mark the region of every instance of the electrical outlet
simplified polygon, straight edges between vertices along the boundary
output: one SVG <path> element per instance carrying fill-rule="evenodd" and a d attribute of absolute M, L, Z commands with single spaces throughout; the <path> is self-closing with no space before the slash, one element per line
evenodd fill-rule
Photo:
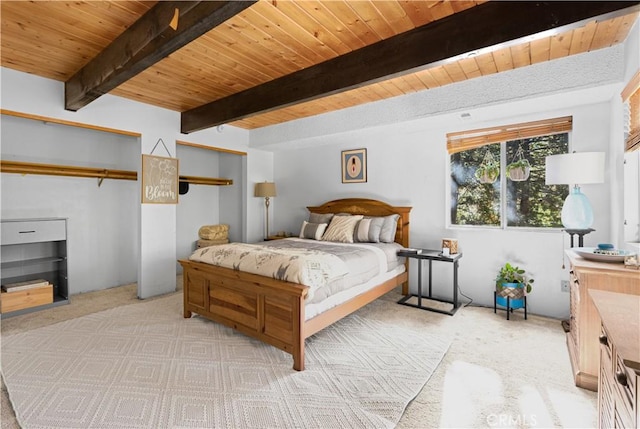
<path fill-rule="evenodd" d="M 565 280 L 561 280 L 561 291 L 564 292 L 569 292 L 569 281 Z"/>

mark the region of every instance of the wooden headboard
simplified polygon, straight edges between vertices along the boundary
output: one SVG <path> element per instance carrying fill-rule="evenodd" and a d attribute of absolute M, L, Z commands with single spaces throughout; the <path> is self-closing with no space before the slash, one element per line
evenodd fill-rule
<path fill-rule="evenodd" d="M 331 213 L 340 213 L 359 214 L 367 216 L 386 216 L 396 214 L 400 216 L 398 220 L 398 227 L 396 231 L 395 241 L 405 247 L 409 247 L 409 237 L 410 215 L 411 207 L 400 207 L 392 206 L 384 202 L 370 199 L 353 198 L 329 201 L 318 207 L 308 206 L 309 212 L 322 214 Z"/>

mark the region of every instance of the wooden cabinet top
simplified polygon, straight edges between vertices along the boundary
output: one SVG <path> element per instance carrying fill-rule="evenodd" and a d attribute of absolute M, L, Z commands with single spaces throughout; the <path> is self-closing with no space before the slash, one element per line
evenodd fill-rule
<path fill-rule="evenodd" d="M 600 290 L 589 290 L 589 293 L 599 313 L 603 324 L 611 341 L 615 346 L 618 354 L 622 359 L 626 366 L 640 373 L 640 296 L 611 292 Z"/>
<path fill-rule="evenodd" d="M 610 271 L 614 271 L 626 274 L 630 277 L 637 276 L 638 280 L 638 285 L 640 286 L 640 270 L 625 267 L 624 263 L 620 262 L 616 263 L 604 262 L 588 260 L 580 256 L 571 249 L 567 249 L 565 252 L 571 263 L 574 267 Z"/>

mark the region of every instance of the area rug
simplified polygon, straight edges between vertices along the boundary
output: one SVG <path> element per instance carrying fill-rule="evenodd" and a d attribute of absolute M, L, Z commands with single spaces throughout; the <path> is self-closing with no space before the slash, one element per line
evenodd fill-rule
<path fill-rule="evenodd" d="M 388 428 L 396 425 L 408 403 L 418 394 L 446 353 L 450 341 L 429 334 L 428 326 L 420 329 L 390 325 L 353 314 L 306 340 L 306 371 L 293 371 L 291 355 L 200 317 L 182 318 L 182 294 L 112 309 L 19 334 L 2 337 L 2 374 L 19 422 L 22 428 L 360 428 Z"/>

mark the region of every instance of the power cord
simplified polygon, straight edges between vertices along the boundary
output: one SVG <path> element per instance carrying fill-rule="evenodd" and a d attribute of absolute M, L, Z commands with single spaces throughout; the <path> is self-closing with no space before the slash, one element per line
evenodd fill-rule
<path fill-rule="evenodd" d="M 470 301 L 462 306 L 465 307 L 467 307 L 471 305 L 473 303 L 473 299 L 465 294 L 463 293 L 462 289 L 458 283 L 458 293 Z"/>

